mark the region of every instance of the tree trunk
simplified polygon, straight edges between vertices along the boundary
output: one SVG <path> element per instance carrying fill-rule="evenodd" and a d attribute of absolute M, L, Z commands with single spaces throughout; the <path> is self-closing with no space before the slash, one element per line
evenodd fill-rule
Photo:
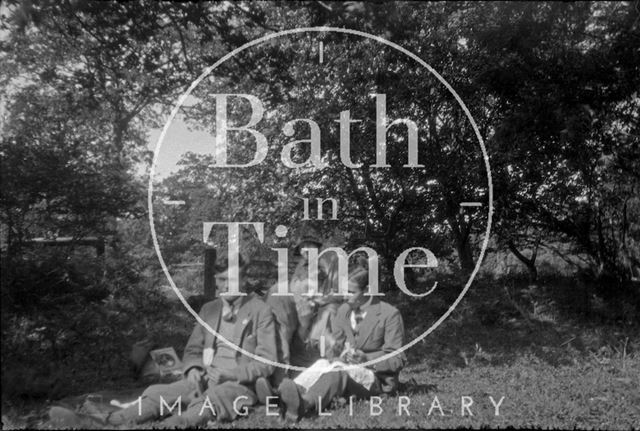
<path fill-rule="evenodd" d="M 207 300 L 211 300 L 215 299 L 216 295 L 215 272 L 214 268 L 216 259 L 216 248 L 208 246 L 205 248 L 204 265 L 204 295 Z"/>
<path fill-rule="evenodd" d="M 456 243 L 456 247 L 458 254 L 461 268 L 464 273 L 469 274 L 473 271 L 475 265 L 472 252 L 468 240 L 458 240 Z"/>
<path fill-rule="evenodd" d="M 538 276 L 537 269 L 535 265 L 535 261 L 537 256 L 537 250 L 539 242 L 537 242 L 535 247 L 530 258 L 525 257 L 522 253 L 518 250 L 513 241 L 508 241 L 507 245 L 509 249 L 526 267 L 528 271 L 530 283 L 536 283 Z"/>

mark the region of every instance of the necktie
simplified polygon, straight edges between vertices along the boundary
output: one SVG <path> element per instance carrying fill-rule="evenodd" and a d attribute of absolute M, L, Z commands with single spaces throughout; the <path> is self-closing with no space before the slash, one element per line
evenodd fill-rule
<path fill-rule="evenodd" d="M 359 330 L 360 324 L 362 322 L 364 313 L 359 309 L 355 310 L 354 309 L 354 313 L 355 327 L 354 332 L 357 334 Z"/>
<path fill-rule="evenodd" d="M 223 307 L 222 317 L 225 321 L 229 322 L 233 321 L 234 317 L 235 317 L 234 308 L 236 308 L 231 305 L 225 304 Z"/>

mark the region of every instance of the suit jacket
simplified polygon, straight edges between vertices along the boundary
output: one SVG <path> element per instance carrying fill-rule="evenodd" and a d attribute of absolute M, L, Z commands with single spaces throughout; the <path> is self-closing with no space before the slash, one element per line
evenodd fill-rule
<path fill-rule="evenodd" d="M 333 327 L 333 334 L 336 339 L 336 348 L 341 351 L 347 340 L 354 349 L 359 349 L 365 353 L 367 362 L 373 360 L 401 348 L 404 344 L 404 325 L 399 310 L 393 306 L 374 297 L 366 311 L 366 315 L 360 324 L 358 334 L 354 334 L 350 318 L 352 310 L 348 304 L 341 305 L 337 311 Z M 374 371 L 381 382 L 383 392 L 393 392 L 397 387 L 399 373 L 406 363 L 406 357 L 403 352 L 372 365 Z"/>
<path fill-rule="evenodd" d="M 285 364 L 290 364 L 291 356 L 291 344 L 293 336 L 297 329 L 298 323 L 298 319 L 295 302 L 292 296 L 286 296 L 274 295 L 277 291 L 278 284 L 275 284 L 264 293 L 263 300 L 272 308 L 275 320 L 277 333 L 278 353 L 278 361 Z"/>
<path fill-rule="evenodd" d="M 276 329 L 272 310 L 270 306 L 253 294 L 238 299 L 241 303 L 236 318 L 233 337 L 229 341 L 250 353 L 272 361 L 277 361 Z M 187 343 L 184 353 L 183 361 L 184 365 L 183 369 L 185 376 L 190 369 L 195 367 L 205 369 L 203 361 L 203 352 L 205 348 L 213 348 L 215 353 L 215 336 L 201 325 L 197 323 Z M 273 372 L 273 366 L 264 363 L 244 355 L 240 352 L 236 352 L 237 367 L 233 369 L 236 379 L 240 383 L 252 383 L 259 377 L 269 377 Z M 201 318 L 217 331 L 219 327 L 223 305 L 219 298 L 205 304 L 199 314 Z"/>

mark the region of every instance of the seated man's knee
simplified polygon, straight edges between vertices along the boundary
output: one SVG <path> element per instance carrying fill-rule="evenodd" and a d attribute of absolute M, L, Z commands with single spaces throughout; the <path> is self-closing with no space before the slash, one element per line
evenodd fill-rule
<path fill-rule="evenodd" d="M 346 384 L 348 380 L 349 376 L 347 372 L 342 370 L 337 370 L 339 371 L 333 371 L 329 373 L 328 374 L 328 375 L 333 381 L 334 382 L 341 385 L 341 386 L 346 385 Z"/>
<path fill-rule="evenodd" d="M 148 387 L 143 391 L 142 396 L 145 397 L 149 397 L 151 398 L 156 397 L 162 394 L 166 393 L 166 384 L 155 384 Z"/>

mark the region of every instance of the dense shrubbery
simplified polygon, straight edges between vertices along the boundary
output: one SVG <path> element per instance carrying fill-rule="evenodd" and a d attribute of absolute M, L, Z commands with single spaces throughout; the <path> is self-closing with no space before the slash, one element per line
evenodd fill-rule
<path fill-rule="evenodd" d="M 74 254 L 67 250 L 40 250 L 6 264 L 12 269 L 3 276 L 2 293 L 3 385 L 3 393 L 28 396 L 58 397 L 73 390 L 86 389 L 99 378 L 118 379 L 130 377 L 129 353 L 133 342 L 146 338 L 161 340 L 158 332 L 163 332 L 163 325 L 171 321 L 172 305 L 150 280 L 144 279 L 131 269 L 134 265 L 126 260 Z M 68 379 L 73 375 L 73 385 Z"/>

